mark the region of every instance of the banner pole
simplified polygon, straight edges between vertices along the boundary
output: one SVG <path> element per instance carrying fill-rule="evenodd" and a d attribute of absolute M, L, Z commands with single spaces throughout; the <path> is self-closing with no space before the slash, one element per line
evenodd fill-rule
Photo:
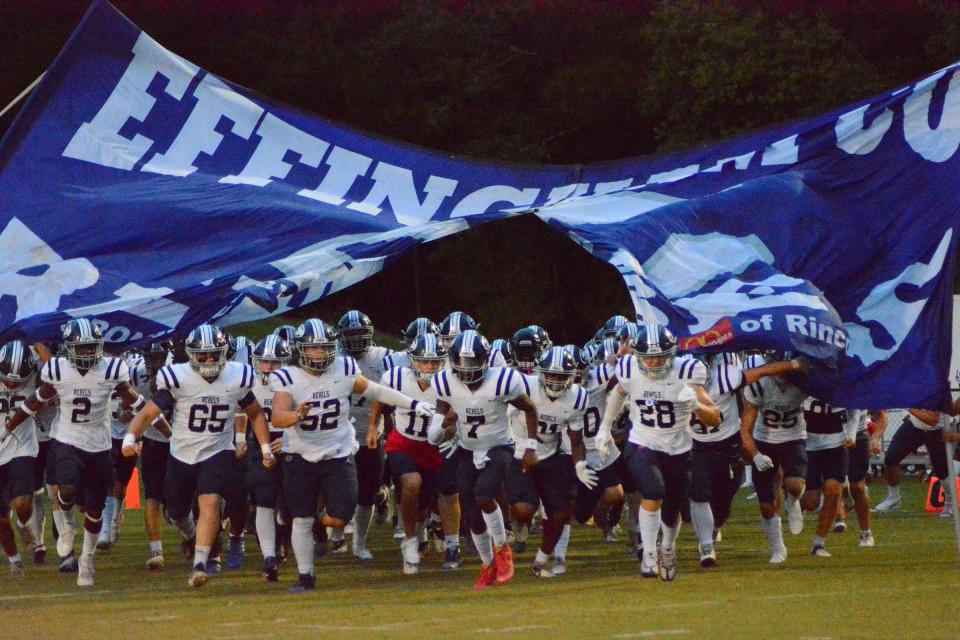
<path fill-rule="evenodd" d="M 954 528 L 955 539 L 957 546 L 958 554 L 960 554 L 960 505 L 958 501 L 957 481 L 956 464 L 954 458 L 956 450 L 956 443 L 952 440 L 947 440 L 945 444 L 947 457 L 948 471 L 948 485 L 950 493 L 952 497 L 952 517 Z M 952 433 L 957 433 L 955 425 L 951 424 L 945 428 Z"/>
<path fill-rule="evenodd" d="M 36 87 L 45 75 L 46 71 L 44 71 L 29 85 L 8 104 L 0 112 L 0 118 L 1 118 Z"/>

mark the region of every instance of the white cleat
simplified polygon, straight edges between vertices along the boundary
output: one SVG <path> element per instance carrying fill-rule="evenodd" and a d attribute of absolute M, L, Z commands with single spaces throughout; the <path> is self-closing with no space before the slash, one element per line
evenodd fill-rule
<path fill-rule="evenodd" d="M 188 585 L 192 588 L 199 588 L 205 585 L 208 581 L 208 575 L 202 565 L 196 565 L 193 570 L 188 581 Z"/>
<path fill-rule="evenodd" d="M 419 571 L 420 558 L 418 548 L 419 544 L 417 538 L 405 538 L 401 544 L 401 552 L 403 559 L 403 573 L 407 575 L 416 575 Z"/>
<path fill-rule="evenodd" d="M 802 508 L 798 499 L 789 495 L 786 499 L 785 509 L 788 517 L 788 527 L 791 534 L 798 535 L 802 533 L 804 525 Z"/>
<path fill-rule="evenodd" d="M 80 587 L 90 587 L 94 586 L 94 567 L 92 555 L 89 557 L 81 555 L 79 562 L 79 570 L 77 580 L 77 585 Z"/>
<path fill-rule="evenodd" d="M 567 571 L 567 564 L 565 558 L 555 558 L 554 563 L 552 568 L 552 572 L 554 576 L 559 576 L 565 574 Z"/>
<path fill-rule="evenodd" d="M 716 558 L 716 552 L 713 545 L 707 545 L 700 548 L 700 565 L 704 568 L 712 568 L 717 566 Z"/>
<path fill-rule="evenodd" d="M 812 546 L 811 551 L 811 555 L 818 557 L 825 558 L 831 557 L 831 554 L 827 551 L 823 545 L 816 544 Z"/>
<path fill-rule="evenodd" d="M 672 582 L 676 577 L 678 568 L 676 551 L 676 547 L 667 548 L 661 547 L 660 551 L 659 574 L 660 580 L 666 582 Z"/>
<path fill-rule="evenodd" d="M 895 511 L 899 511 L 901 508 L 901 498 L 898 496 L 889 496 L 872 509 L 873 512 L 885 513 Z"/>
<path fill-rule="evenodd" d="M 374 558 L 372 554 L 366 547 L 360 548 L 353 548 L 353 555 L 360 560 L 365 561 L 372 561 Z"/>
<path fill-rule="evenodd" d="M 532 572 L 534 577 L 544 579 L 551 579 L 555 577 L 555 574 L 544 564 L 534 563 L 532 568 Z"/>
<path fill-rule="evenodd" d="M 787 547 L 783 546 L 772 554 L 768 563 L 776 565 L 782 564 L 786 561 L 788 553 L 786 548 Z"/>
<path fill-rule="evenodd" d="M 860 536 L 860 540 L 857 546 L 864 548 L 874 547 L 876 542 L 872 533 L 866 532 L 862 532 Z"/>
<path fill-rule="evenodd" d="M 164 566 L 164 559 L 162 553 L 154 552 L 152 556 L 146 561 L 145 566 L 147 570 L 152 571 L 159 571 L 163 570 Z"/>
<path fill-rule="evenodd" d="M 657 558 L 655 553 L 644 553 L 644 554 L 640 567 L 640 576 L 646 579 L 650 579 L 658 577 L 659 569 L 657 562 Z"/>

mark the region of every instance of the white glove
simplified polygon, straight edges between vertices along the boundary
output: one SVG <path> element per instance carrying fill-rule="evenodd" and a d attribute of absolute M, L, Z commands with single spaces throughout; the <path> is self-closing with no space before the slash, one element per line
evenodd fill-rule
<path fill-rule="evenodd" d="M 440 445 L 442 450 L 442 445 L 441 441 L 444 434 L 443 421 L 444 423 L 444 416 L 438 413 L 434 413 L 427 430 L 427 438 L 430 443 L 434 445 Z M 421 407 L 418 403 L 417 408 Z"/>
<path fill-rule="evenodd" d="M 590 490 L 594 489 L 597 485 L 598 481 L 598 476 L 595 470 L 588 467 L 586 461 L 581 460 L 575 464 L 575 470 L 578 480 Z"/>
<path fill-rule="evenodd" d="M 417 402 L 414 408 L 414 410 L 419 417 L 431 417 L 435 415 L 436 411 L 436 407 L 432 404 L 425 402 Z"/>
<path fill-rule="evenodd" d="M 594 441 L 594 445 L 595 449 L 602 459 L 607 458 L 612 437 L 609 426 L 601 423 Z"/>
<path fill-rule="evenodd" d="M 690 386 L 685 385 L 678 394 L 677 398 L 678 403 L 685 404 L 688 411 L 693 412 L 697 411 L 699 408 L 699 404 L 696 393 Z"/>
<path fill-rule="evenodd" d="M 772 459 L 768 456 L 759 452 L 753 457 L 753 463 L 759 472 L 763 472 L 772 469 L 774 465 Z"/>

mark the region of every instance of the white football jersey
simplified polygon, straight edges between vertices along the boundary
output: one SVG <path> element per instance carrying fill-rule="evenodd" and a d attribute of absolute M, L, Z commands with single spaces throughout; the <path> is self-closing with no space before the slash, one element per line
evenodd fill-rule
<path fill-rule="evenodd" d="M 258 375 L 252 390 L 256 399 L 260 405 L 269 429 L 270 435 L 282 435 L 287 431 L 284 429 L 277 429 L 272 426 L 272 409 L 274 393 L 270 385 L 269 376 L 266 385 L 261 381 Z M 248 432 L 253 428 L 248 420 L 247 428 Z"/>
<path fill-rule="evenodd" d="M 805 446 L 808 451 L 815 451 L 842 447 L 846 438 L 855 436 L 862 412 L 857 410 L 835 407 L 824 402 L 811 397 L 806 399 L 803 405 L 804 418 L 806 424 L 807 438 Z"/>
<path fill-rule="evenodd" d="M 252 396 L 255 377 L 251 367 L 237 362 L 227 362 L 217 379 L 209 382 L 195 371 L 189 363 L 180 363 L 162 367 L 156 377 L 157 391 L 169 390 L 175 402 L 171 426 L 170 454 L 179 461 L 190 464 L 198 463 L 210 458 L 220 452 L 234 450 L 234 423 L 236 407 L 248 396 Z"/>
<path fill-rule="evenodd" d="M 52 386 L 57 392 L 59 400 L 59 418 L 53 437 L 58 441 L 88 452 L 111 450 L 111 416 L 112 404 L 111 397 L 117 385 L 130 381 L 129 371 L 125 362 L 121 358 L 106 357 L 82 375 L 65 357 L 53 357 L 41 370 L 41 381 Z"/>
<path fill-rule="evenodd" d="M 915 417 L 908 409 L 904 409 L 904 416 L 909 423 L 916 428 L 925 431 L 934 431 L 942 429 L 949 424 L 949 417 L 945 414 L 939 414 L 939 419 L 937 424 L 931 426 L 925 422 Z"/>
<path fill-rule="evenodd" d="M 528 438 L 525 414 L 511 405 L 508 405 L 507 410 L 508 419 L 515 446 L 514 456 L 517 460 L 522 459 L 525 449 L 526 440 Z M 529 397 L 531 394 L 531 389 L 539 384 L 536 376 L 525 374 L 515 369 L 523 383 L 524 391 Z"/>
<path fill-rule="evenodd" d="M 436 403 L 437 397 L 435 389 L 430 384 L 424 391 L 420 386 L 413 371 L 405 367 L 387 369 L 379 380 L 381 384 L 402 393 L 415 400 L 432 404 Z M 403 436 L 416 441 L 427 441 L 427 431 L 432 418 L 424 416 L 418 416 L 414 410 L 404 411 L 395 408 L 394 416 L 395 428 Z"/>
<path fill-rule="evenodd" d="M 54 401 L 53 403 L 42 407 L 33 417 L 36 427 L 36 433 L 38 442 L 45 442 L 51 440 L 51 431 L 59 418 L 59 401 Z M 37 371 L 46 365 L 42 360 L 34 347 L 30 345 L 30 354 Z M 30 388 L 36 388 L 32 383 Z"/>
<path fill-rule="evenodd" d="M 541 460 L 548 458 L 558 452 L 569 453 L 570 445 L 568 437 L 564 448 L 564 435 L 568 428 L 577 431 L 583 431 L 583 420 L 588 394 L 581 386 L 574 384 L 556 399 L 551 399 L 537 379 L 535 384 L 531 385 L 530 396 L 538 410 L 537 458 Z"/>
<path fill-rule="evenodd" d="M 391 351 L 386 354 L 383 359 L 383 369 L 386 371 L 392 368 L 398 368 L 402 367 L 409 368 L 412 366 L 408 351 Z"/>
<path fill-rule="evenodd" d="M 790 383 L 775 377 L 765 377 L 745 388 L 743 398 L 758 408 L 758 414 L 753 430 L 754 440 L 770 443 L 780 443 L 806 439 L 806 428 L 802 406 L 807 395 Z"/>
<path fill-rule="evenodd" d="M 590 468 L 597 470 L 603 469 L 615 462 L 620 455 L 619 449 L 612 441 L 608 443 L 606 456 L 601 456 L 597 449 L 597 438 L 607 402 L 609 382 L 616 379 L 616 368 L 606 363 L 591 366 L 584 375 L 582 385 L 587 393 L 587 401 L 582 420 L 582 428 L 581 433 L 586 453 L 586 460 Z"/>
<path fill-rule="evenodd" d="M 650 378 L 640 369 L 637 356 L 631 354 L 619 358 L 617 371 L 618 385 L 628 396 L 630 420 L 629 442 L 672 455 L 683 454 L 692 448 L 690 422 L 692 413 L 686 407 L 686 403 L 678 403 L 678 396 L 685 387 L 692 384 L 705 384 L 707 376 L 706 367 L 698 359 L 678 359 L 672 370 L 664 379 L 656 380 Z"/>
<path fill-rule="evenodd" d="M 309 413 L 303 421 L 285 430 L 290 453 L 298 454 L 310 462 L 346 457 L 355 453 L 358 447 L 354 429 L 350 419 L 351 410 L 350 395 L 360 371 L 355 360 L 348 356 L 339 356 L 331 366 L 322 375 L 312 375 L 297 367 L 286 367 L 270 374 L 270 387 L 274 393 L 285 392 L 291 396 L 296 406 L 307 404 L 311 407 Z"/>
<path fill-rule="evenodd" d="M 33 417 L 28 416 L 18 427 L 0 446 L 0 465 L 5 464 L 14 458 L 21 457 L 37 457 L 39 450 L 37 431 L 37 427 Z M 0 381 L 0 425 L 4 425 L 28 397 L 34 395 L 35 388 L 33 383 L 29 383 L 22 389 L 12 390 Z"/>
<path fill-rule="evenodd" d="M 483 381 L 475 391 L 471 391 L 451 370 L 445 369 L 432 378 L 438 401 L 447 402 L 458 416 L 457 430 L 460 444 L 465 450 L 480 451 L 503 445 L 512 445 L 514 441 L 507 415 L 508 403 L 527 392 L 521 374 L 513 368 L 487 368 Z"/>
<path fill-rule="evenodd" d="M 706 390 L 721 412 L 722 417 L 720 425 L 709 427 L 705 425 L 697 419 L 695 415 L 691 414 L 691 428 L 693 440 L 700 442 L 718 442 L 739 434 L 741 426 L 740 417 L 740 403 L 738 391 L 746 385 L 743 370 L 738 364 L 724 364 L 718 360 L 708 372 L 709 378 Z"/>
<path fill-rule="evenodd" d="M 384 365 L 388 350 L 380 346 L 371 346 L 363 355 L 354 359 L 362 375 L 369 380 L 375 382 L 381 379 L 385 370 Z M 350 401 L 351 406 L 350 412 L 358 443 L 365 443 L 369 426 L 372 401 L 362 396 L 351 396 Z M 340 354 L 342 358 L 345 354 Z"/>

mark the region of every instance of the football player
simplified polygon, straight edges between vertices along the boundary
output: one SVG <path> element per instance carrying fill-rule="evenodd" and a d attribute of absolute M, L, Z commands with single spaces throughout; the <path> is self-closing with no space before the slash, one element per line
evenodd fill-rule
<path fill-rule="evenodd" d="M 438 411 L 445 416 L 441 430 L 436 420 L 431 425 L 431 441 L 435 443 L 450 435 L 454 425 L 460 446 L 456 453 L 461 504 L 466 513 L 473 539 L 481 559 L 482 567 L 476 586 L 480 590 L 496 582 L 503 584 L 512 579 L 514 572 L 512 552 L 508 544 L 504 517 L 497 500 L 513 455 L 513 438 L 506 410 L 509 404 L 524 412 L 527 428 L 523 462 L 528 470 L 537 463 L 537 409 L 527 394 L 521 377 L 515 369 L 488 367 L 489 346 L 485 338 L 472 329 L 463 332 L 455 339 L 448 353 L 449 367 L 433 378 L 433 385 L 438 397 Z"/>
<path fill-rule="evenodd" d="M 847 477 L 850 495 L 854 504 L 860 530 L 859 547 L 874 547 L 875 541 L 871 528 L 870 501 L 866 485 L 866 480 L 869 469 L 871 457 L 880 453 L 882 449 L 881 438 L 876 434 L 885 431 L 887 423 L 887 415 L 885 411 L 862 411 L 854 448 L 849 455 Z M 871 418 L 876 432 L 871 435 L 869 425 Z"/>
<path fill-rule="evenodd" d="M 315 590 L 313 525 L 320 499 L 325 504 L 322 525 L 341 530 L 355 513 L 358 497 L 358 481 L 353 455 L 357 447 L 355 432 L 350 420 L 350 396 L 359 396 L 430 418 L 434 412 L 433 406 L 366 379 L 361 373 L 355 360 L 349 356 L 337 356 L 337 329 L 317 319 L 311 319 L 298 327 L 296 336 L 300 367 L 285 367 L 270 374 L 270 383 L 273 390 L 272 427 L 288 430 L 288 453 L 284 454 L 284 492 L 293 520 L 292 543 L 298 567 L 298 584 L 290 589 L 294 594 Z"/>
<path fill-rule="evenodd" d="M 689 427 L 692 416 L 710 428 L 719 425 L 723 416 L 705 390 L 706 368 L 701 362 L 692 359 L 676 362 L 677 340 L 667 328 L 653 322 L 640 325 L 634 353 L 621 356 L 618 362 L 617 383 L 608 400 L 600 431 L 609 432 L 625 401 L 629 400 L 631 424 L 625 453 L 627 470 L 642 496 L 638 526 L 641 536 L 643 551 L 640 572 L 642 577 L 649 578 L 659 575 L 662 581 L 671 581 L 676 577 L 677 565 L 675 544 L 680 528 L 680 509 L 687 500 L 690 481 L 690 452 L 692 445 Z M 657 555 L 657 534 L 662 529 L 659 562 Z"/>
<path fill-rule="evenodd" d="M 536 325 L 531 325 L 521 329 L 514 333 L 509 342 L 509 359 L 518 370 L 527 375 L 533 375 L 536 366 L 540 358 L 552 345 L 549 336 L 545 330 Z"/>
<path fill-rule="evenodd" d="M 51 430 L 58 420 L 59 412 L 58 403 L 44 405 L 33 417 L 37 429 L 38 453 L 34 460 L 34 488 L 32 525 L 36 542 L 33 561 L 35 566 L 42 566 L 46 564 L 45 529 L 45 493 L 52 501 L 53 497 L 52 484 L 52 465 L 48 465 L 49 452 L 52 441 Z M 51 356 L 50 348 L 42 343 L 36 343 L 30 347 L 34 365 L 38 372 L 35 377 L 39 375 L 39 370 Z M 52 516 L 61 517 L 55 500 L 51 502 Z M 71 571 L 75 571 L 75 567 L 69 567 Z"/>
<path fill-rule="evenodd" d="M 61 558 L 72 556 L 76 527 L 75 505 L 79 501 L 85 509 L 83 548 L 79 563 L 78 586 L 88 587 L 94 585 L 94 555 L 102 522 L 104 504 L 113 484 L 113 463 L 111 455 L 110 427 L 111 395 L 119 394 L 124 409 L 140 410 L 146 402 L 130 385 L 129 370 L 121 358 L 104 357 L 104 339 L 100 327 L 87 318 L 70 320 L 62 333 L 66 357 L 52 357 L 41 370 L 40 385 L 35 395 L 23 402 L 6 426 L 11 432 L 49 401 L 57 397 L 60 407 L 59 420 L 53 436 L 52 454 L 55 461 L 54 473 L 58 485 L 57 497 L 62 511 L 63 525 L 58 538 L 57 549 Z"/>
<path fill-rule="evenodd" d="M 707 391 L 722 413 L 723 419 L 718 426 L 708 427 L 694 418 L 691 423 L 693 441 L 692 460 L 692 476 L 690 492 L 692 522 L 698 539 L 701 567 L 713 567 L 717 563 L 713 539 L 729 517 L 733 500 L 744 478 L 744 466 L 741 454 L 740 390 L 764 377 L 781 375 L 791 371 L 804 370 L 805 366 L 800 359 L 773 363 L 750 369 L 742 368 L 735 354 L 724 353 L 710 356 L 707 361 Z"/>
<path fill-rule="evenodd" d="M 439 472 L 443 460 L 437 447 L 427 441 L 430 419 L 417 415 L 415 410 L 398 416 L 394 407 L 374 401 L 370 419 L 371 430 L 367 433 L 369 447 L 376 438 L 376 426 L 381 415 L 390 427 L 386 444 L 387 464 L 400 497 L 400 506 L 405 535 L 401 545 L 404 573 L 410 575 L 419 573 L 419 546 L 430 510 L 437 498 Z M 408 395 L 420 402 L 436 404 L 436 394 L 431 384 L 433 377 L 441 370 L 446 358 L 446 351 L 435 334 L 427 333 L 416 337 L 406 352 L 412 363 L 411 368 L 395 367 L 384 372 L 380 384 Z"/>
<path fill-rule="evenodd" d="M 351 412 L 359 448 L 355 455 L 359 489 L 357 509 L 354 518 L 352 553 L 361 560 L 372 560 L 373 556 L 367 548 L 366 541 L 376 502 L 378 510 L 385 514 L 388 502 L 385 492 L 380 491 L 384 474 L 384 454 L 380 436 L 380 426 L 378 422 L 374 439 L 368 439 L 368 427 L 370 423 L 371 405 L 364 396 L 351 398 Z M 355 360 L 362 376 L 371 381 L 380 381 L 384 372 L 385 359 L 389 352 L 385 347 L 373 345 L 374 327 L 368 315 L 352 309 L 342 316 L 338 323 L 338 342 L 341 353 Z M 378 516 L 378 522 L 385 520 L 384 516 Z"/>
<path fill-rule="evenodd" d="M 804 404 L 804 418 L 807 429 L 806 449 L 808 460 L 805 491 L 801 500 L 801 506 L 806 511 L 814 511 L 819 507 L 820 511 L 816 534 L 813 540 L 811 554 L 818 557 L 831 557 L 825 546 L 825 537 L 834 524 L 842 496 L 842 488 L 847 475 L 849 451 L 854 449 L 860 417 L 860 411 L 835 407 L 814 398 L 808 398 Z M 821 493 L 823 498 L 821 507 Z"/>
<path fill-rule="evenodd" d="M 185 346 L 188 362 L 169 365 L 161 368 L 156 378 L 156 394 L 135 416 L 124 439 L 123 455 L 136 456 L 139 440 L 150 425 L 162 419 L 162 414 L 172 412 L 170 451 L 165 482 L 168 517 L 176 526 L 185 540 L 195 540 L 193 566 L 188 585 L 198 589 L 208 582 L 207 563 L 220 529 L 224 501 L 236 488 L 236 451 L 234 429 L 235 407 L 239 406 L 251 422 L 263 455 L 263 465 L 270 467 L 276 463 L 270 449 L 268 430 L 262 410 L 252 391 L 256 378 L 251 366 L 228 360 L 229 341 L 223 331 L 215 325 L 202 324 L 187 335 Z M 192 511 L 195 495 L 199 508 L 199 516 L 195 524 Z"/>
<path fill-rule="evenodd" d="M 275 467 L 269 468 L 262 464 L 263 454 L 259 451 L 249 451 L 247 457 L 253 500 L 256 510 L 256 532 L 263 559 L 263 575 L 267 582 L 278 582 L 277 535 L 277 522 L 279 517 L 288 522 L 281 508 L 283 469 L 282 449 L 284 432 L 270 425 L 269 434 L 272 454 L 279 459 Z M 253 365 L 257 380 L 253 391 L 268 422 L 272 421 L 273 392 L 270 388 L 269 379 L 271 373 L 289 365 L 291 356 L 288 344 L 275 334 L 258 341 L 252 354 Z"/>
<path fill-rule="evenodd" d="M 140 472 L 144 490 L 144 521 L 147 533 L 150 555 L 146 562 L 146 568 L 150 571 L 161 571 L 164 567 L 162 541 L 163 521 L 163 509 L 166 502 L 164 495 L 164 484 L 170 451 L 169 438 L 169 415 L 165 415 L 163 420 L 158 420 L 156 426 L 149 427 L 144 433 L 140 454 Z M 172 363 L 174 344 L 171 339 L 151 342 L 143 352 L 142 359 L 131 372 L 131 381 L 134 387 L 144 398 L 152 399 L 156 390 L 156 376 L 160 368 Z"/>
<path fill-rule="evenodd" d="M 582 420 L 586 406 L 587 392 L 573 381 L 576 371 L 575 359 L 562 347 L 553 347 L 541 355 L 536 365 L 536 378 L 523 377 L 524 389 L 538 410 L 538 431 L 535 448 L 537 463 L 525 469 L 515 463 L 506 476 L 507 493 L 516 521 L 529 527 L 538 506 L 542 503 L 546 514 L 541 542 L 533 564 L 533 576 L 550 579 L 556 574 L 546 565 L 569 520 L 572 479 L 570 460 L 561 453 L 562 434 L 568 431 L 575 460 L 580 460 Z M 577 468 L 582 478 L 590 475 L 580 464 Z"/>
<path fill-rule="evenodd" d="M 3 430 L 0 436 L 0 542 L 9 559 L 11 578 L 23 577 L 23 562 L 13 537 L 10 524 L 12 508 L 24 553 L 29 557 L 34 554 L 37 540 L 32 524 L 34 504 L 34 462 L 39 450 L 35 424 L 32 417 L 23 421 L 13 434 Z M 23 342 L 15 340 L 0 347 L 0 419 L 6 420 L 33 394 L 36 371 L 31 353 Z"/>
<path fill-rule="evenodd" d="M 909 409 L 904 416 L 902 423 L 895 433 L 886 450 L 884 458 L 884 477 L 888 486 L 887 497 L 873 509 L 877 512 L 887 512 L 899 510 L 901 506 L 900 484 L 902 475 L 900 465 L 903 459 L 918 449 L 921 445 L 925 445 L 929 456 L 934 475 L 939 478 L 946 478 L 948 472 L 946 450 L 943 435 L 943 428 L 948 416 L 935 411 L 920 409 Z M 943 483 L 945 499 L 944 513 L 949 513 L 947 507 L 953 495 L 953 489 L 947 482 Z M 878 428 L 876 436 L 882 438 L 884 430 Z"/>
<path fill-rule="evenodd" d="M 747 459 L 751 460 L 753 469 L 752 477 L 762 518 L 762 525 L 771 555 L 769 563 L 780 564 L 787 559 L 787 549 L 783 541 L 780 516 L 776 498 L 779 473 L 783 473 L 783 485 L 787 495 L 785 507 L 791 533 L 798 535 L 803 530 L 803 516 L 799 500 L 804 491 L 807 466 L 807 458 L 805 445 L 806 429 L 802 405 L 807 396 L 784 376 L 780 375 L 764 378 L 746 387 L 743 393 L 744 402 L 741 414 L 741 438 Z M 769 352 L 765 360 L 769 362 L 781 362 L 789 359 L 785 352 Z"/>
<path fill-rule="evenodd" d="M 442 343 L 445 349 L 449 350 L 454 340 L 463 332 L 467 330 L 477 330 L 479 326 L 472 317 L 461 311 L 453 311 L 441 322 L 438 328 Z"/>

